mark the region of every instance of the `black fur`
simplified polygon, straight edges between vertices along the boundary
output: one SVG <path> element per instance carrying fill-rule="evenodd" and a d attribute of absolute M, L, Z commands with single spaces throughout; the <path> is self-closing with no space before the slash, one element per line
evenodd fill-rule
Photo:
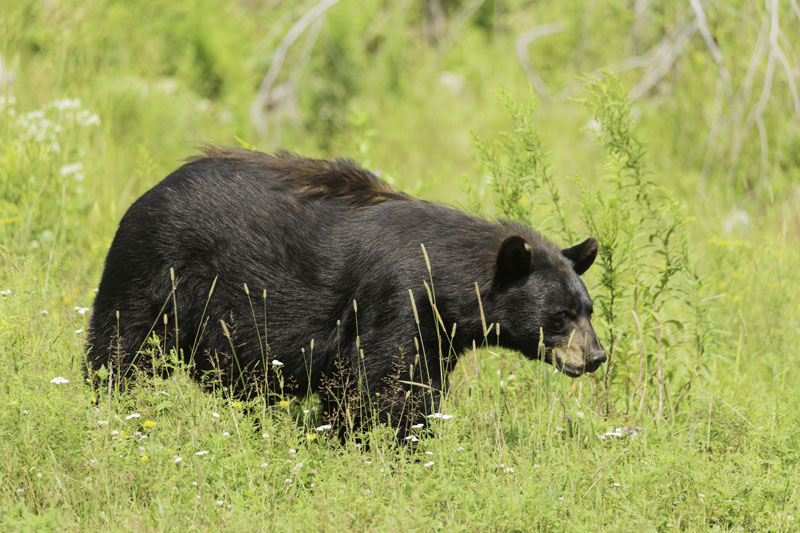
<path fill-rule="evenodd" d="M 123 217 L 110 249 L 94 306 L 87 348 L 88 370 L 110 367 L 112 377 L 128 377 L 135 366 L 148 372 L 153 363 L 140 351 L 153 327 L 167 348 L 178 346 L 185 360 L 192 358 L 198 379 L 214 376 L 239 396 L 278 386 L 270 362 L 277 358 L 289 392 L 300 395 L 315 390 L 332 406 L 347 392 L 341 375 L 364 376 L 370 409 L 402 431 L 438 408 L 439 394 L 458 355 L 485 337 L 474 284 L 479 286 L 486 323 L 500 324 L 500 344 L 534 358 L 539 356 L 539 331 L 543 328 L 549 361 L 552 347 L 565 344 L 565 338 L 588 323 L 592 301 L 575 271 L 587 269 L 598 249 L 594 239 L 571 249 L 569 259 L 553 244 L 523 225 L 509 222 L 492 223 L 451 208 L 420 201 L 396 191 L 349 160 L 324 161 L 307 159 L 284 153 L 274 156 L 242 150 L 208 149 L 205 155 L 191 160 L 137 200 Z M 571 376 L 597 367 L 602 350 L 593 332 L 584 339 L 586 368 L 564 367 Z M 261 291 L 267 290 L 267 339 Z M 435 312 L 426 292 L 426 281 L 435 297 Z M 428 272 L 421 244 L 426 248 L 433 278 Z M 415 321 L 409 290 L 413 295 L 420 324 Z M 498 343 L 492 328 L 487 341 Z M 170 268 L 176 273 L 174 296 Z M 448 339 L 456 322 L 456 335 Z M 207 298 L 216 278 L 213 296 Z"/>

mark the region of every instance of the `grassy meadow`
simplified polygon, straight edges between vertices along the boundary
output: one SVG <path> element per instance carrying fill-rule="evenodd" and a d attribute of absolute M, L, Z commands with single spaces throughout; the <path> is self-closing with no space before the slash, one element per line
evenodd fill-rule
<path fill-rule="evenodd" d="M 532 2 L 527 0 L 225 1 L 0 0 L 0 530 L 457 531 L 796 531 L 800 516 L 800 306 L 800 11 L 796 0 Z M 319 426 L 314 400 L 287 398 L 273 406 L 232 401 L 202 390 L 183 372 L 144 383 L 125 396 L 97 393 L 82 381 L 83 346 L 93 298 L 117 223 L 130 204 L 206 143 L 246 146 L 269 152 L 282 148 L 313 157 L 351 156 L 410 194 L 492 217 L 521 219 L 566 247 L 593 233 L 602 244 L 598 260 L 584 278 L 596 304 L 595 328 L 612 357 L 596 374 L 572 380 L 515 353 L 489 347 L 462 355 L 441 412 L 413 446 L 397 446 L 387 426 L 371 430 L 368 447 L 340 442 Z"/>

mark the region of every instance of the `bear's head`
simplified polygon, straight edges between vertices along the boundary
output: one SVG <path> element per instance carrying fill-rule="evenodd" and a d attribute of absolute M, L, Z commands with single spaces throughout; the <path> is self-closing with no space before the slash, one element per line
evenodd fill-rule
<path fill-rule="evenodd" d="M 545 361 L 569 376 L 576 377 L 586 372 L 594 372 L 606 359 L 606 354 L 591 324 L 593 302 L 580 276 L 594 263 L 598 250 L 598 242 L 592 237 L 575 246 L 561 250 L 545 241 L 532 243 L 521 235 L 513 235 L 504 239 L 497 252 L 494 277 L 490 294 L 493 319 L 501 324 L 499 343 L 503 346 L 520 351 L 527 357 L 533 359 L 544 356 Z"/>

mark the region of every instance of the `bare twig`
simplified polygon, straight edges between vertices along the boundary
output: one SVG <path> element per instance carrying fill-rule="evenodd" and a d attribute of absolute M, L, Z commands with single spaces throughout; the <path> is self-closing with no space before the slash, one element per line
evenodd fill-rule
<path fill-rule="evenodd" d="M 427 42 L 434 44 L 438 42 L 441 36 L 444 32 L 446 16 L 441 0 L 425 0 L 425 15 L 423 27 L 423 33 Z"/>
<path fill-rule="evenodd" d="M 649 0 L 636 0 L 634 4 L 634 19 L 632 33 L 634 44 L 634 49 L 638 54 L 639 50 L 639 43 L 641 36 L 642 30 L 645 20 L 645 16 L 649 6 Z"/>
<path fill-rule="evenodd" d="M 761 64 L 768 48 L 768 41 L 769 21 L 768 17 L 763 17 L 758 36 L 740 89 L 736 98 L 741 104 L 735 107 L 733 114 L 727 125 L 734 131 L 734 135 L 729 154 L 728 173 L 728 179 L 732 179 L 736 170 L 741 146 L 747 133 L 746 128 L 740 125 L 742 116 L 749 100 L 757 67 Z"/>
<path fill-rule="evenodd" d="M 633 102 L 645 94 L 662 79 L 672 68 L 684 50 L 686 45 L 690 39 L 698 30 L 698 24 L 696 18 L 682 28 L 663 54 L 660 54 L 659 61 L 631 91 L 629 96 Z"/>
<path fill-rule="evenodd" d="M 530 43 L 538 38 L 558 33 L 564 29 L 564 25 L 560 23 L 537 26 L 518 36 L 516 43 L 516 52 L 522 67 L 524 69 L 529 80 L 534 89 L 544 101 L 550 100 L 550 92 L 542 79 L 535 71 L 531 63 L 527 48 Z"/>
<path fill-rule="evenodd" d="M 723 59 L 721 51 L 712 36 L 707 25 L 705 13 L 700 0 L 690 0 L 691 7 L 694 11 L 696 19 L 695 19 L 701 34 L 713 57 L 720 69 L 720 74 L 726 82 L 730 81 L 730 76 L 724 65 Z"/>
<path fill-rule="evenodd" d="M 766 72 L 761 94 L 756 104 L 751 110 L 745 123 L 745 129 L 755 123 L 759 133 L 761 148 L 760 178 L 762 182 L 765 178 L 766 169 L 768 162 L 768 153 L 769 149 L 768 140 L 765 127 L 763 121 L 763 112 L 770 98 L 772 90 L 772 86 L 774 78 L 776 53 L 774 43 L 777 43 L 778 21 L 778 15 L 777 0 L 767 0 L 767 4 L 770 18 L 770 24 L 769 39 L 770 45 Z"/>
<path fill-rule="evenodd" d="M 800 8 L 797 3 L 796 0 L 790 0 L 790 2 L 792 6 L 796 16 L 797 16 L 798 20 L 800 20 Z"/>
<path fill-rule="evenodd" d="M 800 118 L 800 97 L 798 94 L 798 90 L 795 83 L 795 76 L 784 52 L 776 40 L 772 45 L 784 69 L 791 94 L 793 99 L 796 115 Z M 782 33 L 779 31 L 779 37 L 783 37 Z"/>
<path fill-rule="evenodd" d="M 472 0 L 461 8 L 453 18 L 449 25 L 447 32 L 447 36 L 439 48 L 441 52 L 445 52 L 451 48 L 457 39 L 462 28 L 486 0 Z"/>
<path fill-rule="evenodd" d="M 270 67 L 261 84 L 256 98 L 251 108 L 251 119 L 261 135 L 266 134 L 266 124 L 263 111 L 269 102 L 272 90 L 285 61 L 288 50 L 292 45 L 306 30 L 311 24 L 324 15 L 329 8 L 336 4 L 340 0 L 322 0 L 306 12 L 290 29 L 283 38 L 274 52 L 271 60 Z"/>

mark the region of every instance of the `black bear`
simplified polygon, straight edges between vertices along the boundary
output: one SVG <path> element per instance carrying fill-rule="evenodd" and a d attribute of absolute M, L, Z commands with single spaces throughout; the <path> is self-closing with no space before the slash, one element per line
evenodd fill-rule
<path fill-rule="evenodd" d="M 400 434 L 438 409 L 440 393 L 459 354 L 476 344 L 497 344 L 545 360 L 572 378 L 595 370 L 607 358 L 590 322 L 593 302 L 579 277 L 595 260 L 598 244 L 593 237 L 564 251 L 524 225 L 506 221 L 492 222 L 403 194 L 349 160 L 314 160 L 282 152 L 274 156 L 238 149 L 208 148 L 140 197 L 123 216 L 108 254 L 94 305 L 87 347 L 87 372 L 93 374 L 105 365 L 109 380 L 125 381 L 137 369 L 152 374 L 155 364 L 147 340 L 156 332 L 161 347 L 174 348 L 199 380 L 219 384 L 242 398 L 260 392 L 272 400 L 280 385 L 289 394 L 319 393 L 330 414 L 353 384 L 367 402 L 359 412 L 392 424 Z"/>

